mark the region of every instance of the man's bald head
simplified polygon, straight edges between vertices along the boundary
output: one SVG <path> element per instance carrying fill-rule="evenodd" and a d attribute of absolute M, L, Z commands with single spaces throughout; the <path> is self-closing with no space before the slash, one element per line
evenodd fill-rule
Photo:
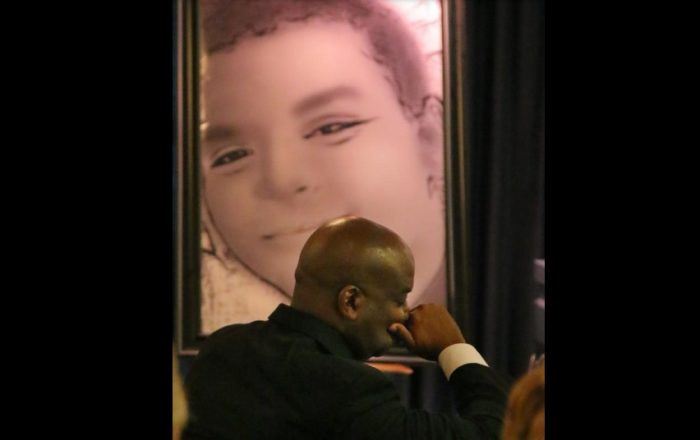
<path fill-rule="evenodd" d="M 358 217 L 343 217 L 331 221 L 323 225 L 312 234 L 302 249 L 295 275 L 297 287 L 295 288 L 294 297 L 312 294 L 319 300 L 319 293 L 327 293 L 332 297 L 348 284 L 360 286 L 381 282 L 404 285 L 408 274 L 410 278 L 408 289 L 412 286 L 414 260 L 410 249 L 397 234 L 385 227 L 366 219 Z"/>

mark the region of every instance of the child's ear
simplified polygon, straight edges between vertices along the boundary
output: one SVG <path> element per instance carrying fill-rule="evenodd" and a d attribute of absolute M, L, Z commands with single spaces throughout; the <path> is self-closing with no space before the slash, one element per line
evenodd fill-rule
<path fill-rule="evenodd" d="M 202 248 L 212 253 L 225 263 L 227 261 L 228 247 L 214 225 L 204 194 L 200 194 L 200 198 L 201 202 L 200 207 L 202 235 Z"/>
<path fill-rule="evenodd" d="M 417 119 L 417 133 L 422 149 L 421 153 L 423 162 L 426 164 L 431 174 L 442 176 L 444 172 L 443 162 L 444 150 L 444 145 L 443 108 L 442 104 L 434 100 L 430 100 L 426 105 L 425 111 Z"/>
<path fill-rule="evenodd" d="M 365 298 L 364 294 L 359 287 L 352 285 L 347 285 L 339 291 L 337 299 L 337 306 L 341 315 L 349 319 L 353 320 L 357 319 L 361 310 L 365 304 Z"/>

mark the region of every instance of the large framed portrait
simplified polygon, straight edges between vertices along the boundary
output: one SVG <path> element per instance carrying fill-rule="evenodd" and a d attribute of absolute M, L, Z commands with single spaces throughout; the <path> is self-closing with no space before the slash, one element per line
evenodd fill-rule
<path fill-rule="evenodd" d="M 411 247 L 415 260 L 414 290 L 408 296 L 409 306 L 435 302 L 455 308 L 455 259 L 460 257 L 451 244 L 456 233 L 450 219 L 465 210 L 446 183 L 456 179 L 451 161 L 460 160 L 458 132 L 453 121 L 460 109 L 453 89 L 459 88 L 460 68 L 453 58 L 460 50 L 450 35 L 450 12 L 456 4 L 445 0 L 351 0 L 332 2 L 321 0 L 202 0 L 178 2 L 178 118 L 176 190 L 177 304 L 176 331 L 180 353 L 195 353 L 202 339 L 224 325 L 266 319 L 279 303 L 289 304 L 294 286 L 294 273 L 301 248 L 312 232 L 326 221 L 349 214 L 368 218 L 397 232 Z"/>

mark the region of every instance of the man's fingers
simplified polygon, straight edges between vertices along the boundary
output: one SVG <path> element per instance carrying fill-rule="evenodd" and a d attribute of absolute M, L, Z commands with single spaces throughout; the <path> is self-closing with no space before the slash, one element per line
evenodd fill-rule
<path fill-rule="evenodd" d="M 415 346 L 415 341 L 412 335 L 408 329 L 404 325 L 400 323 L 395 323 L 390 326 L 389 329 L 394 335 L 396 335 L 404 341 L 409 348 Z"/>

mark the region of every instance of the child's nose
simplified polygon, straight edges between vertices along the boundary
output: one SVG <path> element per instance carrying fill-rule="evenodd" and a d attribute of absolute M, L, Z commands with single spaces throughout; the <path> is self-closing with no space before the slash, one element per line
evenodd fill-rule
<path fill-rule="evenodd" d="M 256 190 L 259 197 L 272 199 L 289 197 L 301 194 L 310 190 L 313 170 L 308 164 L 310 158 L 304 155 L 309 153 L 303 151 L 303 147 L 291 141 L 286 142 L 280 141 L 267 148 L 261 161 L 261 173 Z"/>

